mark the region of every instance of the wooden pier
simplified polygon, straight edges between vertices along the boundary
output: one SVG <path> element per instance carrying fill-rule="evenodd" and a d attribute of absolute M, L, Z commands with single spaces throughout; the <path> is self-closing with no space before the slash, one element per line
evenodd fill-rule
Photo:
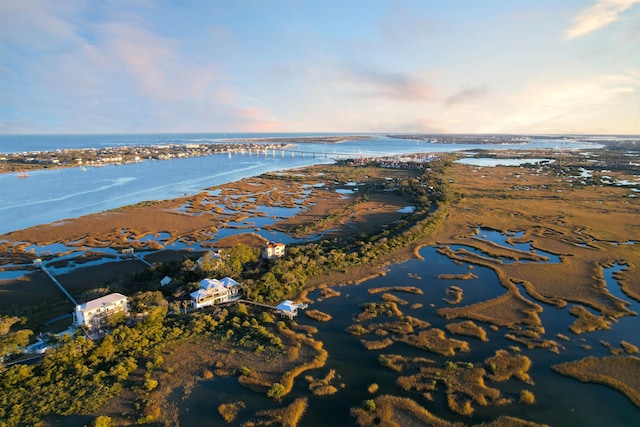
<path fill-rule="evenodd" d="M 77 302 L 72 296 L 52 274 L 42 265 L 41 264 L 40 268 L 58 287 L 67 297 L 73 304 L 75 306 L 79 305 L 78 304 Z"/>

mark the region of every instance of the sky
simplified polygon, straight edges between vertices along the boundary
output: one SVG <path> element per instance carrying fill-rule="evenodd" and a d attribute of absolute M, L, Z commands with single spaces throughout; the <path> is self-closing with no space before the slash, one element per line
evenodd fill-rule
<path fill-rule="evenodd" d="M 0 0 L 0 134 L 219 132 L 514 133 L 519 134 L 640 134 L 640 0 L 187 0 Z"/>

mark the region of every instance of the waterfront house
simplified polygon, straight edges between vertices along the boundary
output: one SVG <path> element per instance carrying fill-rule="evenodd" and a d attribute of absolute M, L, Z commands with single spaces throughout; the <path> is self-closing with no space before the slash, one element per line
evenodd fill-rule
<path fill-rule="evenodd" d="M 286 248 L 285 244 L 272 242 L 270 240 L 264 247 L 262 251 L 262 257 L 268 260 L 283 257 L 285 254 L 285 248 Z"/>
<path fill-rule="evenodd" d="M 218 304 L 234 301 L 240 298 L 240 286 L 238 282 L 228 277 L 226 277 L 220 280 L 216 279 L 203 279 L 200 283 L 200 287 L 197 291 L 190 293 L 191 302 L 192 306 L 197 309 Z"/>
<path fill-rule="evenodd" d="M 279 304 L 275 307 L 278 315 L 292 319 L 298 315 L 298 310 L 307 308 L 307 304 L 297 304 L 290 300 L 285 300 Z"/>
<path fill-rule="evenodd" d="M 108 317 L 118 313 L 123 313 L 127 316 L 129 311 L 127 296 L 117 293 L 112 293 L 96 299 L 88 301 L 83 304 L 77 305 L 73 314 L 74 320 L 74 325 L 91 329 L 97 328 L 103 325 L 106 321 Z"/>

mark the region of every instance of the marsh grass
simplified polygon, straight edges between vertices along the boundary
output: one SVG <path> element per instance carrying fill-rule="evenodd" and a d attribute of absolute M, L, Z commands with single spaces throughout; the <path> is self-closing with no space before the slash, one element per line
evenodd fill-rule
<path fill-rule="evenodd" d="M 287 329 L 280 331 L 290 340 L 299 342 L 313 351 L 315 355 L 312 360 L 294 367 L 283 374 L 280 380 L 280 384 L 284 387 L 284 392 L 278 397 L 281 397 L 289 393 L 292 389 L 295 378 L 304 372 L 311 369 L 323 367 L 325 364 L 328 357 L 328 353 L 323 347 L 323 343 L 301 334 L 296 334 L 295 332 Z"/>
<path fill-rule="evenodd" d="M 630 355 L 632 354 L 636 354 L 640 353 L 640 349 L 636 346 L 623 340 L 620 344 L 625 353 Z"/>
<path fill-rule="evenodd" d="M 459 415 L 470 416 L 474 413 L 473 403 L 483 406 L 490 404 L 502 404 L 506 401 L 500 397 L 500 391 L 485 385 L 484 378 L 487 372 L 482 368 L 466 363 L 458 363 L 447 361 L 443 367 L 431 366 L 422 366 L 417 374 L 398 377 L 397 383 L 403 390 L 414 390 L 419 392 L 434 391 L 440 385 L 446 389 L 448 408 Z"/>
<path fill-rule="evenodd" d="M 477 325 L 472 321 L 462 321 L 464 322 L 451 323 L 445 324 L 445 329 L 449 332 L 453 334 L 464 335 L 474 337 L 479 339 L 484 342 L 488 341 L 487 333 L 482 327 Z"/>
<path fill-rule="evenodd" d="M 256 415 L 260 418 L 255 422 L 247 425 L 261 426 L 260 425 L 270 426 L 273 425 L 280 425 L 283 427 L 294 427 L 298 426 L 308 406 L 308 402 L 307 398 L 297 398 L 290 405 L 281 408 L 259 411 Z"/>
<path fill-rule="evenodd" d="M 318 302 L 328 298 L 337 297 L 341 295 L 341 292 L 335 290 L 329 287 L 324 287 L 320 289 L 321 298 L 318 298 Z"/>
<path fill-rule="evenodd" d="M 433 364 L 436 362 L 434 360 L 420 357 L 416 357 L 412 358 L 396 354 L 381 354 L 378 356 L 378 360 L 381 365 L 390 369 L 396 372 L 402 372 L 407 369 L 414 368 L 418 368 L 424 365 Z"/>
<path fill-rule="evenodd" d="M 437 310 L 437 314 L 447 319 L 464 318 L 485 322 L 498 326 L 510 326 L 519 324 L 540 325 L 541 321 L 537 313 L 542 311 L 542 307 L 525 299 L 516 291 L 510 289 L 510 291 L 496 298 L 463 307 L 446 307 Z"/>
<path fill-rule="evenodd" d="M 367 292 L 370 294 L 373 294 L 389 292 L 402 292 L 422 295 L 423 291 L 419 288 L 411 286 L 394 286 L 390 287 L 369 288 Z"/>
<path fill-rule="evenodd" d="M 433 427 L 462 427 L 466 424 L 459 422 L 451 422 L 435 416 L 412 399 L 388 395 L 382 395 L 373 400 L 373 410 L 362 407 L 353 407 L 350 412 L 352 417 L 356 418 L 356 424 L 361 427 L 381 426 L 394 427 L 417 425 L 427 425 Z"/>
<path fill-rule="evenodd" d="M 424 330 L 414 335 L 403 336 L 396 338 L 396 341 L 405 343 L 411 346 L 445 356 L 454 356 L 456 351 L 469 352 L 470 348 L 467 342 L 451 338 L 447 338 L 443 330 L 434 328 L 428 330 Z"/>
<path fill-rule="evenodd" d="M 640 358 L 633 356 L 609 356 L 601 358 L 588 357 L 575 361 L 552 366 L 552 369 L 557 373 L 577 379 L 583 382 L 590 382 L 602 384 L 617 390 L 622 393 L 636 406 L 640 408 Z"/>
<path fill-rule="evenodd" d="M 604 316 L 597 316 L 588 311 L 587 309 L 580 305 L 575 305 L 570 308 L 569 313 L 577 317 L 573 324 L 569 328 L 573 333 L 578 334 L 600 330 L 607 330 L 611 329 L 611 321 L 606 319 Z"/>
<path fill-rule="evenodd" d="M 319 310 L 308 310 L 304 312 L 306 316 L 317 321 L 323 322 L 327 322 L 331 320 L 332 316 Z"/>
<path fill-rule="evenodd" d="M 513 377 L 514 377 L 528 384 L 533 384 L 528 372 L 531 366 L 531 360 L 526 356 L 519 354 L 511 354 L 505 350 L 500 349 L 496 351 L 495 355 L 486 359 L 485 364 L 489 373 L 488 377 L 493 381 L 506 381 Z"/>
<path fill-rule="evenodd" d="M 441 274 L 436 277 L 440 280 L 469 280 L 478 278 L 479 277 L 474 274 L 470 272 L 469 272 L 465 274 Z"/>
<path fill-rule="evenodd" d="M 459 304 L 462 301 L 463 297 L 463 289 L 459 287 L 455 286 L 451 286 L 445 291 L 446 295 L 450 297 L 449 299 L 445 298 L 443 298 L 443 302 L 444 301 L 451 305 Z"/>
<path fill-rule="evenodd" d="M 328 373 L 324 378 L 315 378 L 311 376 L 306 376 L 305 378 L 309 383 L 309 390 L 315 395 L 330 395 L 335 393 L 339 390 L 334 386 L 330 383 L 336 378 L 335 370 L 331 369 Z"/>
<path fill-rule="evenodd" d="M 520 403 L 528 405 L 531 405 L 535 403 L 535 396 L 531 391 L 527 390 L 522 390 L 520 393 Z"/>
<path fill-rule="evenodd" d="M 365 348 L 369 350 L 377 350 L 385 348 L 393 344 L 393 340 L 389 338 L 383 338 L 385 339 L 372 341 L 362 340 L 361 341 Z"/>
<path fill-rule="evenodd" d="M 386 302 L 393 302 L 399 305 L 407 305 L 408 303 L 407 301 L 395 295 L 388 293 L 384 293 L 381 297 L 382 300 Z"/>
<path fill-rule="evenodd" d="M 360 307 L 362 311 L 357 317 L 356 320 L 360 322 L 362 321 L 371 320 L 379 316 L 384 315 L 388 317 L 398 316 L 397 317 L 402 316 L 402 313 L 395 302 L 387 302 L 380 304 L 371 302 L 373 303 L 363 303 Z"/>
<path fill-rule="evenodd" d="M 240 411 L 246 407 L 245 403 L 241 401 L 236 402 L 223 404 L 218 405 L 218 411 L 220 415 L 221 415 L 225 422 L 230 423 L 234 421 Z"/>

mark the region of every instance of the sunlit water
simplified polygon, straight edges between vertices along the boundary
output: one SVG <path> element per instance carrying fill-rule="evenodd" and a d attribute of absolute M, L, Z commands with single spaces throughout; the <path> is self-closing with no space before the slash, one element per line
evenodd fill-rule
<path fill-rule="evenodd" d="M 523 149 L 552 148 L 560 142 L 553 140 L 534 140 L 526 144 L 433 144 L 420 141 L 373 136 L 369 139 L 334 144 L 304 143 L 295 144 L 297 149 L 317 153 L 315 157 L 309 154 L 273 152 L 267 155 L 234 154 L 230 157 L 224 154 L 193 158 L 152 161 L 114 166 L 44 170 L 30 172 L 28 178 L 19 178 L 17 173 L 0 174 L 0 234 L 29 227 L 98 212 L 144 201 L 169 199 L 195 193 L 209 187 L 219 185 L 268 172 L 333 162 L 332 157 L 364 157 L 426 152 L 437 153 L 478 149 Z M 201 134 L 169 135 L 98 135 L 14 136 L 0 135 L 0 153 L 32 151 L 45 151 L 66 148 L 75 148 L 170 144 L 215 143 L 227 138 L 282 136 L 293 136 L 289 134 Z M 579 149 L 583 144 L 579 142 L 562 143 L 564 149 Z"/>

